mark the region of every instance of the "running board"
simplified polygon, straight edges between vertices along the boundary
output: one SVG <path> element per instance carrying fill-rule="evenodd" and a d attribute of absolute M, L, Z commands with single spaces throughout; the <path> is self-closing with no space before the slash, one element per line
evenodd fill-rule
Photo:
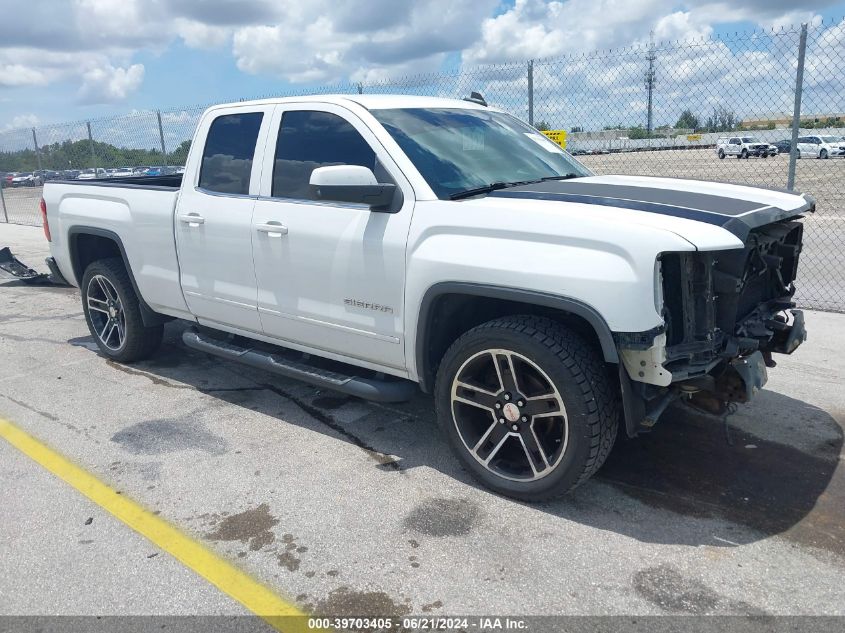
<path fill-rule="evenodd" d="M 265 351 L 237 345 L 205 336 L 193 327 L 183 333 L 182 340 L 190 348 L 277 374 L 350 395 L 377 402 L 400 402 L 410 400 L 417 391 L 417 385 L 410 381 L 399 379 L 392 381 L 364 378 L 331 371 L 288 359 Z"/>

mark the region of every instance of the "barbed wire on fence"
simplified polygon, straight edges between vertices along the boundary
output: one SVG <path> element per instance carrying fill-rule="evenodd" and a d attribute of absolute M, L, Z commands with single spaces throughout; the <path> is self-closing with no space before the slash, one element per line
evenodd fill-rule
<path fill-rule="evenodd" d="M 806 244 L 802 258 L 802 284 L 797 295 L 803 306 L 845 310 L 845 228 L 841 182 L 845 159 L 834 160 L 833 145 L 817 160 L 803 160 L 820 154 L 818 147 L 806 144 L 799 160 L 787 156 L 797 120 L 796 138 L 843 139 L 845 130 L 845 19 L 810 24 L 803 39 L 801 25 L 741 32 L 677 42 L 643 40 L 628 47 L 457 68 L 442 72 L 357 82 L 352 81 L 266 94 L 262 98 L 333 94 L 410 94 L 461 98 L 480 90 L 489 103 L 543 128 L 567 130 L 567 147 L 596 172 L 695 178 L 776 187 L 786 187 L 793 169 L 795 186 L 815 195 L 819 212 L 804 223 Z M 209 104 L 130 112 L 122 115 L 0 132 L 0 172 L 40 172 L 41 179 L 70 176 L 89 169 L 146 168 L 151 172 L 183 166 L 196 124 Z M 0 186 L 5 185 L 4 212 L 12 222 L 38 222 L 39 180 L 13 188 L 1 177 Z M 720 157 L 716 143 L 721 137 L 755 138 L 758 142 L 780 146 L 778 155 L 741 160 Z M 798 58 L 803 47 L 805 62 L 802 75 L 798 73 Z M 797 118 L 794 99 L 798 85 L 802 87 Z"/>

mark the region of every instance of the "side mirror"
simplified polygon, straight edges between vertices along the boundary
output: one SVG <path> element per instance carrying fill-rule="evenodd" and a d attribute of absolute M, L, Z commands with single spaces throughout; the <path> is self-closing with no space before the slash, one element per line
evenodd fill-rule
<path fill-rule="evenodd" d="M 396 185 L 389 183 L 378 183 L 372 171 L 366 167 L 355 165 L 335 165 L 315 168 L 312 172 L 309 182 L 313 197 L 318 200 L 367 204 L 373 211 L 388 211 L 396 191 Z"/>

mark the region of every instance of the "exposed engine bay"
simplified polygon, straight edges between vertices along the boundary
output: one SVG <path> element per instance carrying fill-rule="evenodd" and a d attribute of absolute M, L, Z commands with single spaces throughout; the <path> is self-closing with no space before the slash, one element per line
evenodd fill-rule
<path fill-rule="evenodd" d="M 766 382 L 766 368 L 776 366 L 772 353 L 790 354 L 806 339 L 803 312 L 793 309 L 794 282 L 802 244 L 803 226 L 800 222 L 787 220 L 755 228 L 749 232 L 743 249 L 703 252 L 663 253 L 659 259 L 664 326 L 651 333 L 641 333 L 638 338 L 622 334 L 617 339 L 623 360 L 620 369 L 629 435 L 639 428 L 651 426 L 670 403 L 681 398 L 692 405 L 714 414 L 722 414 L 730 402 L 747 402 Z"/>

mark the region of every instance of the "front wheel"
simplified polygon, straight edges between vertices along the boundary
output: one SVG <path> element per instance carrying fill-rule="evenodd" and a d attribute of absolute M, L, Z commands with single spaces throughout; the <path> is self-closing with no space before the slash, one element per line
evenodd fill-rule
<path fill-rule="evenodd" d="M 718 152 L 718 158 L 720 159 L 724 159 L 725 157 L 725 153 L 721 148 Z"/>
<path fill-rule="evenodd" d="M 499 493 L 526 501 L 539 501 L 563 495 L 588 479 L 603 464 L 613 445 L 618 423 L 618 398 L 603 361 L 585 340 L 552 320 L 530 316 L 513 316 L 494 320 L 472 329 L 459 338 L 446 353 L 438 371 L 435 392 L 438 421 L 460 460 L 481 483 Z"/>
<path fill-rule="evenodd" d="M 122 362 L 130 362 L 148 358 L 160 345 L 163 334 L 163 325 L 146 327 L 143 322 L 137 296 L 121 259 L 117 258 L 97 260 L 87 267 L 80 288 L 83 300 L 83 310 L 89 330 L 100 350 L 108 358 Z"/>
<path fill-rule="evenodd" d="M 826 149 L 822 149 L 819 154 L 819 159 L 827 159 L 828 157 L 828 153 Z"/>

